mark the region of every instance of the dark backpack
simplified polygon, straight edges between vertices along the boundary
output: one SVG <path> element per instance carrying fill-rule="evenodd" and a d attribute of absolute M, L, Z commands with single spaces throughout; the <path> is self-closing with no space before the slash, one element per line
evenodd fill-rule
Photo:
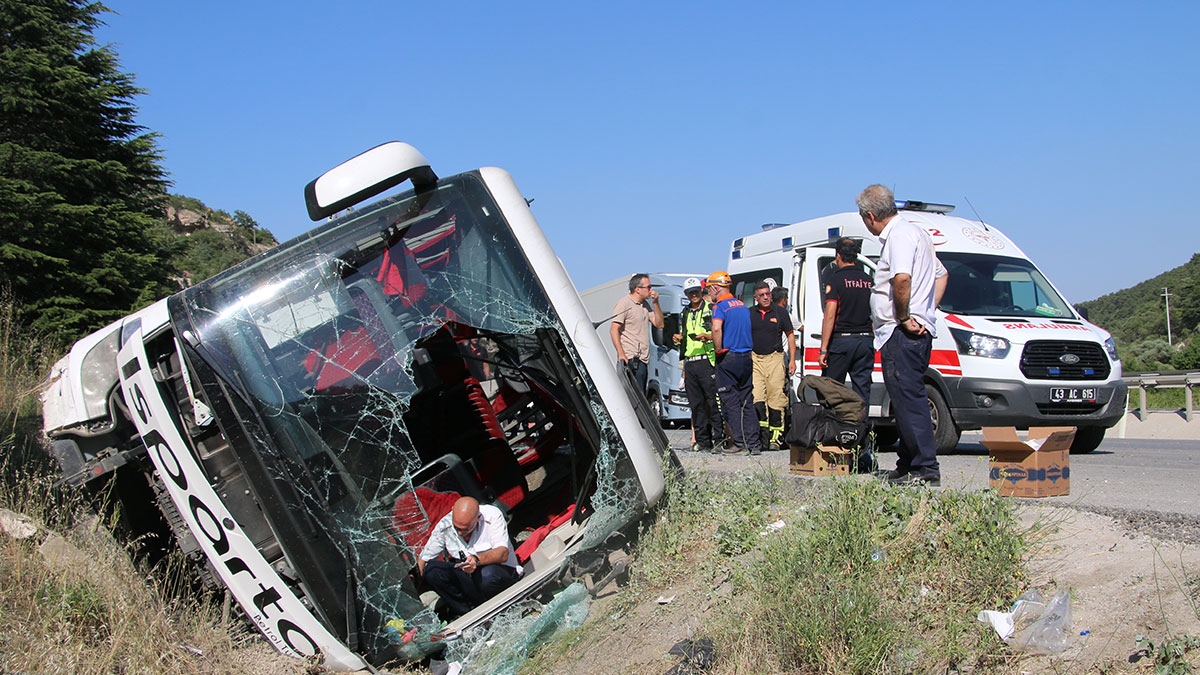
<path fill-rule="evenodd" d="M 786 440 L 789 444 L 805 447 L 815 447 L 818 443 L 836 445 L 846 448 L 858 446 L 865 437 L 867 428 L 865 405 L 857 394 L 848 388 L 831 380 L 814 376 L 805 376 L 797 392 L 797 402 L 793 404 L 791 424 Z M 811 403 L 804 400 L 805 386 L 812 387 L 821 403 Z"/>

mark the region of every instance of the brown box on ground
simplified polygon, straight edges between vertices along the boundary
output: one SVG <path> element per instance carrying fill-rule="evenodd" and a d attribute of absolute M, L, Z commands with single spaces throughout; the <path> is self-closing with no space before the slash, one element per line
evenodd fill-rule
<path fill-rule="evenodd" d="M 1026 440 L 1022 441 L 1013 427 L 984 427 L 982 444 L 990 450 L 990 486 L 1003 496 L 1028 497 L 1060 496 L 1069 494 L 1069 450 L 1076 431 L 1076 427 L 1036 427 L 1030 429 Z"/>
<path fill-rule="evenodd" d="M 813 476 L 848 475 L 854 462 L 855 454 L 854 449 L 845 449 L 838 446 L 820 444 L 815 448 L 808 448 L 794 445 L 790 447 L 790 471 L 795 474 Z"/>

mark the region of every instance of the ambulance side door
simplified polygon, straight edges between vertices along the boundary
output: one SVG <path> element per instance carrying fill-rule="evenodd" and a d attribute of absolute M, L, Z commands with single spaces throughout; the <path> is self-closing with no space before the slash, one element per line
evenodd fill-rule
<path fill-rule="evenodd" d="M 798 305 L 802 327 L 803 347 L 797 359 L 803 363 L 797 370 L 797 377 L 809 374 L 821 375 L 819 355 L 824 307 L 823 271 L 831 264 L 835 256 L 834 249 L 825 247 L 807 247 L 801 256 L 800 283 L 801 292 Z"/>

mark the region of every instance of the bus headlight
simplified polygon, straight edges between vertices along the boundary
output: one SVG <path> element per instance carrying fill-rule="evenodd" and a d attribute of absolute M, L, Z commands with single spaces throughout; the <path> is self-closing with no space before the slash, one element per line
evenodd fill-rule
<path fill-rule="evenodd" d="M 990 358 L 1005 358 L 1010 350 L 1010 343 L 1007 339 L 958 329 L 949 328 L 960 354 Z"/>
<path fill-rule="evenodd" d="M 1104 347 L 1112 361 L 1115 362 L 1119 361 L 1115 340 L 1111 337 L 1104 340 Z"/>

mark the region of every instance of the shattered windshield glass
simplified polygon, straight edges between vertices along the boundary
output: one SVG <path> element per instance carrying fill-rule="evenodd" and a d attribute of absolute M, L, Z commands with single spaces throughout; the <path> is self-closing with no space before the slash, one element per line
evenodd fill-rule
<path fill-rule="evenodd" d="M 1021 317 L 1071 317 L 1072 313 L 1067 304 L 1034 265 L 1026 259 L 970 253 L 939 253 L 938 257 L 949 272 L 949 281 L 939 309 L 949 313 Z"/>
<path fill-rule="evenodd" d="M 459 496 L 471 496 L 504 510 L 515 547 L 554 519 L 589 517 L 584 545 L 593 544 L 641 512 L 641 494 L 614 427 L 546 295 L 489 193 L 475 174 L 442 179 L 435 190 L 401 195 L 340 219 L 277 250 L 185 292 L 183 309 L 172 309 L 200 383 L 244 465 L 260 463 L 276 485 L 270 499 L 262 486 L 258 501 L 277 532 L 290 522 L 303 549 L 281 543 L 316 609 L 353 648 L 386 659 L 398 645 L 397 625 L 441 625 L 417 597 L 421 589 L 409 573 L 431 529 Z"/>

